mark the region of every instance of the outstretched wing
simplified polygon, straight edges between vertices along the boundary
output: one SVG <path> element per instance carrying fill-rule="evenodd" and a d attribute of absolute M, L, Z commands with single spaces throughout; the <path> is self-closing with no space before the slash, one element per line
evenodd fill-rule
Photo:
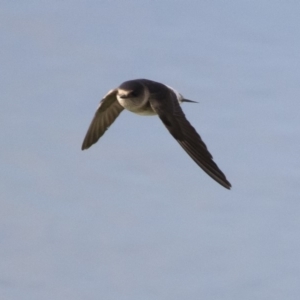
<path fill-rule="evenodd" d="M 83 142 L 82 146 L 82 150 L 86 149 L 98 141 L 100 137 L 101 137 L 122 111 L 124 109 L 119 103 L 116 97 L 117 91 L 116 89 L 110 91 L 101 101 L 97 109 L 94 117 L 90 125 Z"/>
<path fill-rule="evenodd" d="M 223 173 L 218 167 L 214 161 L 204 142 L 194 128 L 186 118 L 178 102 L 174 99 L 167 97 L 163 99 L 159 97 L 150 98 L 150 102 L 152 107 L 172 135 L 192 159 L 211 177 L 225 188 L 230 189 L 231 185 Z"/>

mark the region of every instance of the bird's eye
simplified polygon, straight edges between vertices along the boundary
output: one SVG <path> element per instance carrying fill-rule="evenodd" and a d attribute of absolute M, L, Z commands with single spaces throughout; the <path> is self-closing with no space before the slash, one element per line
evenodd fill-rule
<path fill-rule="evenodd" d="M 130 96 L 135 97 L 137 97 L 137 93 L 134 91 L 130 93 Z"/>

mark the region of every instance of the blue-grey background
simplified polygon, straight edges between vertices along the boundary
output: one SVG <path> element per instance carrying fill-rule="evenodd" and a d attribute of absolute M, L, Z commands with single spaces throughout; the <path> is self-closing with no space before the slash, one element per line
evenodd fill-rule
<path fill-rule="evenodd" d="M 300 116 L 300 1 L 259 0 L 253 1 L 149 1 L 81 1 L 77 0 L 51 1 L 14 1 L 2 0 L 0 6 L 0 53 L 1 115 L 0 222 L 0 300 L 38 300 L 93 299 L 118 300 L 203 299 L 208 300 L 299 299 L 300 289 Z M 210 179 L 184 152 L 156 117 L 141 117 L 124 111 L 97 145 L 86 151 L 79 150 L 85 133 L 102 96 L 125 80 L 143 77 L 163 82 L 177 89 L 188 99 L 198 100 L 199 104 L 185 104 L 183 108 L 188 118 L 204 139 L 218 164 L 234 186 L 229 192 Z"/>

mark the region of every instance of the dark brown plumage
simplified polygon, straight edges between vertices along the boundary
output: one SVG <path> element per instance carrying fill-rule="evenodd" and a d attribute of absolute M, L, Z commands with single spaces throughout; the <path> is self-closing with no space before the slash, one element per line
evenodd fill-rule
<path fill-rule="evenodd" d="M 135 113 L 145 115 L 152 115 L 157 114 L 171 134 L 192 159 L 211 177 L 224 187 L 230 189 L 231 185 L 224 174 L 218 167 L 200 136 L 186 118 L 180 106 L 180 102 L 192 102 L 194 101 L 184 99 L 181 95 L 173 89 L 160 83 L 144 79 L 138 79 L 125 82 L 118 88 L 110 91 L 101 101 L 88 130 L 82 145 L 82 150 L 86 149 L 97 142 L 122 111 L 124 108 Z"/>

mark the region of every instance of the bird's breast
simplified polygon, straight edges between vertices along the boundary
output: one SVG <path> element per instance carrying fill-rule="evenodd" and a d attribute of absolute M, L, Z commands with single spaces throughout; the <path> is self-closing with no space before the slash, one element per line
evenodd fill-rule
<path fill-rule="evenodd" d="M 156 115 L 156 113 L 152 108 L 149 101 L 142 101 L 139 99 L 122 98 L 117 96 L 117 101 L 118 99 L 119 104 L 127 110 L 140 115 Z"/>

